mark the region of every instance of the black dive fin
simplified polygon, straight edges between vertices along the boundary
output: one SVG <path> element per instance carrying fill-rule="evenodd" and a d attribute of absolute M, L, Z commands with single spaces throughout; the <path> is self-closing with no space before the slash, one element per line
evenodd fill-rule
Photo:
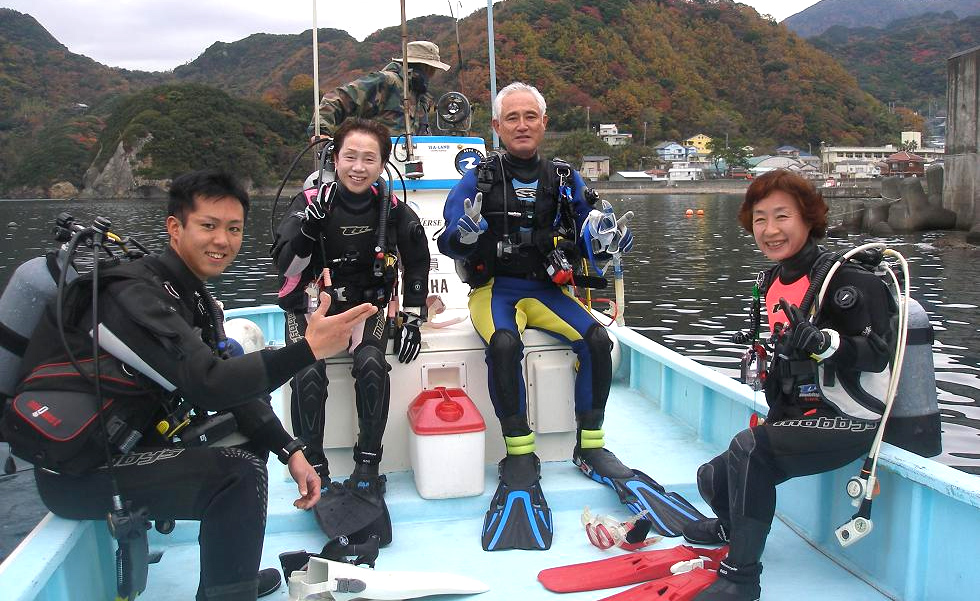
<path fill-rule="evenodd" d="M 482 546 L 485 551 L 508 549 L 545 550 L 550 548 L 553 535 L 553 525 L 552 514 L 540 487 L 540 463 L 537 457 L 533 454 L 508 456 L 499 463 L 500 482 L 492 499 L 486 516 L 482 533 Z"/>
<path fill-rule="evenodd" d="M 659 534 L 668 537 L 680 537 L 686 524 L 706 519 L 693 505 L 677 493 L 666 491 L 664 487 L 641 471 L 629 468 L 622 464 L 614 454 L 603 448 L 583 450 L 577 453 L 574 460 L 577 466 L 588 476 L 598 482 L 609 486 L 614 489 L 621 501 L 633 514 L 639 514 L 645 511 L 652 522 L 652 529 Z"/>
<path fill-rule="evenodd" d="M 321 495 L 321 499 L 314 508 L 315 517 L 322 530 L 332 539 L 343 536 L 352 537 L 357 542 L 363 542 L 357 535 L 366 528 L 380 522 L 387 522 L 389 531 L 386 542 L 382 535 L 382 547 L 390 542 L 390 520 L 383 497 L 386 479 L 384 475 L 369 480 L 356 481 L 349 479 L 343 483 L 331 482 Z"/>

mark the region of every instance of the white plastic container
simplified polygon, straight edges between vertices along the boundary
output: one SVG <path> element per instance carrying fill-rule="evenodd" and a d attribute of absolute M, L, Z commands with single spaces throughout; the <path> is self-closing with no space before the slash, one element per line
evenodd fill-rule
<path fill-rule="evenodd" d="M 440 499 L 481 495 L 484 491 L 485 423 L 477 407 L 462 389 L 437 388 L 433 390 L 426 390 L 417 395 L 408 408 L 410 460 L 414 471 L 414 480 L 420 496 L 427 499 Z"/>

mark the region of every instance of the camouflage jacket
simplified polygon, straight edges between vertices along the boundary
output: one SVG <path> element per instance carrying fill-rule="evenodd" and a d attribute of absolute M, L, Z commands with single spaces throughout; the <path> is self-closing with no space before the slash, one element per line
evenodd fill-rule
<path fill-rule="evenodd" d="M 393 137 L 405 132 L 405 126 L 403 112 L 403 82 L 400 64 L 393 62 L 380 71 L 374 72 L 323 95 L 319 106 L 321 133 L 332 136 L 341 123 L 350 116 L 372 119 L 388 127 Z M 409 95 L 409 106 L 412 113 L 412 134 L 428 132 L 428 111 L 432 103 L 432 96 L 426 93 L 418 97 L 410 90 Z"/>

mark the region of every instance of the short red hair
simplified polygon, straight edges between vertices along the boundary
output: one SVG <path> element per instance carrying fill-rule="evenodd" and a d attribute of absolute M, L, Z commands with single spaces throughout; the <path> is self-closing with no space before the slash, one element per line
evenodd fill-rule
<path fill-rule="evenodd" d="M 810 182 L 794 172 L 781 169 L 777 169 L 758 176 L 748 188 L 738 214 L 738 221 L 746 231 L 753 234 L 752 221 L 753 206 L 776 191 L 781 191 L 795 198 L 799 205 L 803 219 L 810 227 L 810 236 L 819 239 L 826 235 L 828 207 L 822 196 Z"/>

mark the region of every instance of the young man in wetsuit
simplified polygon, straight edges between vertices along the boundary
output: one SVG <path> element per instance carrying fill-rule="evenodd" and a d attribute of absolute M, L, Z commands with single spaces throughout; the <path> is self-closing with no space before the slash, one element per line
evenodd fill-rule
<path fill-rule="evenodd" d="M 230 175 L 210 170 L 189 173 L 173 180 L 166 223 L 170 246 L 162 253 L 103 270 L 99 297 L 100 341 L 103 350 L 127 361 L 126 372 L 140 371 L 144 394 L 115 401 L 132 406 L 130 425 L 143 435 L 133 451 L 113 457 L 113 474 L 123 498 L 137 508 L 147 508 L 150 520 L 200 520 L 200 578 L 197 601 L 250 601 L 279 587 L 277 570 L 258 571 L 264 538 L 268 482 L 266 455 L 272 451 L 287 466 L 301 493 L 294 506 L 310 510 L 320 497 L 320 478 L 302 453 L 303 445 L 287 433 L 264 397 L 286 382 L 298 370 L 345 348 L 352 329 L 376 311 L 370 304 L 357 305 L 344 314 L 326 316 L 329 299 L 312 315 L 304 337 L 291 345 L 226 359 L 218 352 L 215 312 L 204 282 L 224 272 L 241 248 L 249 202 L 248 194 Z M 36 480 L 42 501 L 54 514 L 71 519 L 104 519 L 110 509 L 110 480 L 105 465 L 76 475 L 36 468 Z M 248 444 L 232 447 L 182 446 L 153 428 L 181 399 L 200 411 L 232 412 Z M 24 372 L 66 359 L 53 310 L 46 311 L 24 356 Z M 83 293 L 73 310 L 81 319 L 70 335 L 78 359 L 91 358 L 91 310 Z"/>

